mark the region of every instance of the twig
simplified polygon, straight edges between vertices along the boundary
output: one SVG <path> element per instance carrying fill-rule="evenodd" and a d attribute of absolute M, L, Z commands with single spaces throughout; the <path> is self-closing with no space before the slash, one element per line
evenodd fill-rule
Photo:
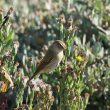
<path fill-rule="evenodd" d="M 11 6 L 7 13 L 5 17 L 4 15 L 4 20 L 0 27 L 0 31 L 9 19 L 11 12 L 12 14 L 13 8 Z"/>
<path fill-rule="evenodd" d="M 94 27 L 100 31 L 101 32 L 105 34 L 107 34 L 107 31 L 103 29 L 103 28 L 99 26 L 94 23 L 93 22 L 90 18 L 89 20 L 86 16 L 86 20 L 87 18 L 88 20 L 92 25 Z"/>

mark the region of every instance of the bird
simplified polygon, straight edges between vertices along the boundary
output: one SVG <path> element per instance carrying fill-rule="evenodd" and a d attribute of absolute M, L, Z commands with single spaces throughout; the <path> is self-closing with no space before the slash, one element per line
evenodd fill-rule
<path fill-rule="evenodd" d="M 65 43 L 61 40 L 57 40 L 53 42 L 48 49 L 45 55 L 39 64 L 34 74 L 29 78 L 28 82 L 30 82 L 35 76 L 37 78 L 38 77 L 42 74 L 40 73 L 45 73 L 43 72 L 48 73 L 49 73 L 53 71 L 60 63 L 61 62 L 64 55 L 63 51 L 67 48 L 66 47 Z"/>

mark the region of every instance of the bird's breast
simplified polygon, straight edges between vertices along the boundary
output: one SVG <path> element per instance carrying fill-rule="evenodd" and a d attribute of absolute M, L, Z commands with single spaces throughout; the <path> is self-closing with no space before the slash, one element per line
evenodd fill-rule
<path fill-rule="evenodd" d="M 60 51 L 56 57 L 55 57 L 52 65 L 54 65 L 52 66 L 56 68 L 59 64 L 61 61 L 63 57 L 63 51 L 61 51 L 61 53 Z"/>
<path fill-rule="evenodd" d="M 63 52 L 64 51 L 60 52 L 56 55 L 48 66 L 47 65 L 45 69 L 46 71 L 44 72 L 50 72 L 54 70 L 59 64 L 61 61 L 63 57 Z"/>
<path fill-rule="evenodd" d="M 60 63 L 63 57 L 63 51 L 62 51 L 58 53 L 57 58 L 59 61 Z"/>

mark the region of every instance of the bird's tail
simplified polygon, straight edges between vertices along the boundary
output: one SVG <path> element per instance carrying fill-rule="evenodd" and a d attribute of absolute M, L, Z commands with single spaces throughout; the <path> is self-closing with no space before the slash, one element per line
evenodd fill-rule
<path fill-rule="evenodd" d="M 28 81 L 28 84 L 34 77 L 37 78 L 40 76 L 40 73 L 36 73 L 36 71 L 33 75 L 33 76 L 30 77 Z"/>

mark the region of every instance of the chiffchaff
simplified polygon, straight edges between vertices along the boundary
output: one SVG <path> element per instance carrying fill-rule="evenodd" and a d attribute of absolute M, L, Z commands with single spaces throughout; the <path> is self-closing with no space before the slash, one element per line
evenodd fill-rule
<path fill-rule="evenodd" d="M 45 72 L 48 73 L 52 71 L 58 66 L 62 59 L 64 55 L 63 52 L 64 49 L 66 49 L 66 46 L 64 42 L 60 40 L 57 40 L 54 42 L 53 43 L 49 48 L 43 59 L 42 59 L 35 72 L 31 78 L 30 78 L 28 82 L 34 78 L 35 76 L 39 77 L 40 74 Z"/>

